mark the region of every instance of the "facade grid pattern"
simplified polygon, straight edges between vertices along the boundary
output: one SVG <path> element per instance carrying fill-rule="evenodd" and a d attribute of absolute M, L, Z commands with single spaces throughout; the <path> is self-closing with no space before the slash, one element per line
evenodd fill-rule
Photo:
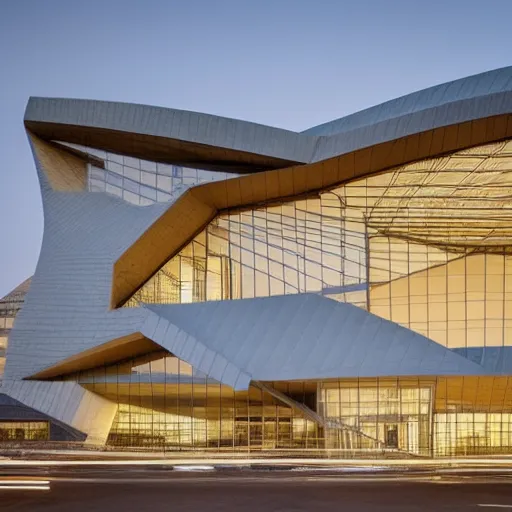
<path fill-rule="evenodd" d="M 314 452 L 320 457 L 395 454 L 431 457 L 512 454 L 512 68 L 503 68 L 412 94 L 300 133 L 210 115 L 139 105 L 83 100 L 31 98 L 24 119 L 37 168 L 45 214 L 45 237 L 28 301 L 15 294 L 0 303 L 0 379 L 9 338 L 8 359 L 2 389 L 6 414 L 0 421 L 0 440 L 40 439 L 68 425 L 76 439 L 123 448 L 282 453 Z M 8 423 L 9 399 L 17 403 L 18 425 Z M 49 420 L 47 430 L 30 419 Z"/>
<path fill-rule="evenodd" d="M 217 172 L 155 162 L 73 144 L 64 144 L 90 156 L 95 160 L 88 164 L 88 176 L 87 187 L 90 192 L 102 192 L 119 197 L 132 204 L 142 206 L 147 206 L 155 203 L 170 202 L 190 187 L 208 182 L 226 180 L 240 175 L 233 173 Z"/>

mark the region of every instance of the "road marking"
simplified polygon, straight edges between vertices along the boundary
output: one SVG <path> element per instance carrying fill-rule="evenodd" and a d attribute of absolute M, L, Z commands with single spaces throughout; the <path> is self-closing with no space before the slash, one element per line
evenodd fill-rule
<path fill-rule="evenodd" d="M 316 466 L 304 466 L 292 468 L 290 471 L 297 472 L 323 472 L 321 471 L 330 472 L 341 472 L 339 473 L 348 472 L 352 473 L 361 472 L 368 472 L 387 471 L 385 470 L 394 471 L 398 470 L 395 468 L 390 468 L 383 466 L 356 466 L 336 467 L 326 466 L 328 467 Z"/>
<path fill-rule="evenodd" d="M 202 465 L 177 465 L 172 467 L 176 471 L 193 471 L 191 472 L 197 471 L 202 472 L 215 471 L 215 467 L 214 466 Z"/>

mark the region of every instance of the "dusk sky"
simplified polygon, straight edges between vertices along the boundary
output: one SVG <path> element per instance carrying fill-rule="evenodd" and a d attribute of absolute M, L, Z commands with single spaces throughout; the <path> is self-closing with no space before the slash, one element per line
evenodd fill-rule
<path fill-rule="evenodd" d="M 299 131 L 416 90 L 461 77 L 512 64 L 512 0 L 237 0 L 0 0 L 0 8 L 0 249 L 0 298 L 34 272 L 39 252 L 44 221 L 35 169 L 22 122 L 28 96 L 72 97 L 142 103 L 198 111 L 257 122 Z"/>

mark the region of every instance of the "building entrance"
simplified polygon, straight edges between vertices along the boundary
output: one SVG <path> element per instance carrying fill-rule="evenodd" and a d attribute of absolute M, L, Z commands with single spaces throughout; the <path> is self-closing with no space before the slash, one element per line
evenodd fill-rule
<path fill-rule="evenodd" d="M 332 424 L 336 424 L 338 428 L 329 428 L 326 434 L 326 443 L 329 449 L 352 450 L 394 450 L 417 454 L 429 455 L 431 447 L 430 437 L 432 420 L 431 387 L 411 387 L 409 382 L 404 383 L 368 382 L 356 381 L 322 382 L 319 394 L 319 411 Z"/>

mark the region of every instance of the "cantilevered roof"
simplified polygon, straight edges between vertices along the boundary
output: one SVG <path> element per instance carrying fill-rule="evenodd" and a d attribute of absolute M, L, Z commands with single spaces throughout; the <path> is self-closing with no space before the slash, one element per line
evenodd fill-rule
<path fill-rule="evenodd" d="M 188 111 L 127 103 L 89 100 L 32 97 L 28 103 L 25 114 L 25 125 L 31 132 L 44 139 L 78 144 L 154 161 L 195 166 L 202 168 L 242 173 L 273 169 L 311 161 L 317 138 L 302 135 L 294 132 L 255 123 Z"/>
<path fill-rule="evenodd" d="M 350 304 L 338 302 L 315 294 L 301 294 L 261 298 L 174 305 L 146 305 L 153 314 L 142 329 L 143 334 L 209 376 L 237 389 L 246 389 L 251 380 L 271 381 L 353 377 L 449 375 L 479 375 L 485 373 L 482 367 L 419 334 Z"/>
<path fill-rule="evenodd" d="M 378 144 L 445 126 L 449 126 L 511 113 L 512 109 L 512 67 L 506 67 L 425 89 L 299 133 L 255 123 L 195 112 L 136 104 L 90 100 L 34 97 L 29 100 L 25 114 L 25 126 L 41 138 L 78 144 L 152 160 L 241 173 L 283 168 L 295 164 L 314 163 Z"/>

